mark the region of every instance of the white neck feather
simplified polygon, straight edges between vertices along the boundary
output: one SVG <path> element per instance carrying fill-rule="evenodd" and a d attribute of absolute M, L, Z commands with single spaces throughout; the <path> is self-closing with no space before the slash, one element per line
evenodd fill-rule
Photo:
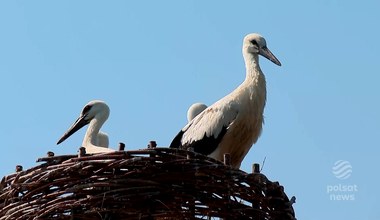
<path fill-rule="evenodd" d="M 101 127 L 104 122 L 100 122 L 98 118 L 95 117 L 95 118 L 91 120 L 89 124 L 85 135 L 83 141 L 82 145 L 85 147 L 90 145 L 94 145 L 95 147 L 98 143 L 97 142 L 97 135 L 99 132 Z"/>
<path fill-rule="evenodd" d="M 246 52 L 243 55 L 244 57 L 246 69 L 246 81 L 256 80 L 261 76 L 259 75 L 263 75 L 259 65 L 259 57 L 257 54 L 253 54 Z"/>
<path fill-rule="evenodd" d="M 254 54 L 246 52 L 244 53 L 243 51 L 244 61 L 245 59 L 246 73 L 246 78 L 242 85 L 244 87 L 249 90 L 248 91 L 249 99 L 252 100 L 256 100 L 256 102 L 252 102 L 250 103 L 256 107 L 254 108 L 258 108 L 257 113 L 262 115 L 264 108 L 266 100 L 266 84 L 265 77 L 259 65 L 259 58 L 258 54 Z"/>
<path fill-rule="evenodd" d="M 94 116 L 96 117 L 95 118 L 91 120 L 89 124 L 84 138 L 82 144 L 82 146 L 86 148 L 86 152 L 89 153 L 96 153 L 109 152 L 113 152 L 114 150 L 107 148 L 99 146 L 97 145 L 99 145 L 97 137 L 100 130 L 100 129 L 104 123 L 107 118 Z"/>

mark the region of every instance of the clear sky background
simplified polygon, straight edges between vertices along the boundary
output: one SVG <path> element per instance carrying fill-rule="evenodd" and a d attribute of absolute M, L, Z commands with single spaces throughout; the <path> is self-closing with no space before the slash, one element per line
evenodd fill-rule
<path fill-rule="evenodd" d="M 128 149 L 144 148 L 150 140 L 156 140 L 159 146 L 168 146 L 172 139 L 185 124 L 187 108 L 194 102 L 203 102 L 210 105 L 236 88 L 245 79 L 245 69 L 241 52 L 242 39 L 247 33 L 258 32 L 266 38 L 268 46 L 283 64 L 280 68 L 264 58 L 260 59 L 261 68 L 266 75 L 268 92 L 263 134 L 244 160 L 241 169 L 251 173 L 251 164 L 266 159 L 263 172 L 270 179 L 281 183 L 289 197 L 295 195 L 298 201 L 294 206 L 297 218 L 302 220 L 337 219 L 354 220 L 361 219 L 380 220 L 379 189 L 380 105 L 379 100 L 380 2 L 331 0 L 305 1 L 141 1 L 133 3 L 125 1 L 0 1 L 0 106 L 1 176 L 14 172 L 15 164 L 21 164 L 26 169 L 36 165 L 35 160 L 50 151 L 60 154 L 71 154 L 76 152 L 82 141 L 85 129 L 75 134 L 61 145 L 56 147 L 56 142 L 77 117 L 85 104 L 92 99 L 103 99 L 111 108 L 111 116 L 102 129 L 109 134 L 111 147 L 116 148 L 119 142 L 125 142 Z M 350 162 L 352 174 L 345 179 L 339 179 L 332 173 L 334 163 L 340 160 Z M 340 196 L 349 196 L 349 201 L 336 200 Z M 338 191 L 328 192 L 329 187 Z"/>

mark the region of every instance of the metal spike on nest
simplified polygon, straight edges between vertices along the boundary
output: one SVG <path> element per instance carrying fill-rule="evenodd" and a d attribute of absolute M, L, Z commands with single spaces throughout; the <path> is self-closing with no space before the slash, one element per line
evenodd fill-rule
<path fill-rule="evenodd" d="M 276 182 L 271 182 L 262 174 L 256 172 L 248 174 L 213 159 L 194 152 L 175 149 L 161 148 L 151 148 L 142 150 L 126 151 L 117 151 L 112 153 L 89 155 L 73 155 L 55 156 L 51 154 L 47 157 L 38 159 L 38 162 L 44 162 L 38 166 L 3 177 L 1 182 L 0 207 L 0 220 L 21 219 L 171 219 L 246 219 L 291 220 L 295 219 L 294 212 L 292 205 L 281 186 Z"/>

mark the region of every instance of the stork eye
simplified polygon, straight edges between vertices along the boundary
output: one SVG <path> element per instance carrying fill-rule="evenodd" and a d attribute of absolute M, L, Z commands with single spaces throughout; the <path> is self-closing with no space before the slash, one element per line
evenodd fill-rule
<path fill-rule="evenodd" d="M 85 113 L 89 112 L 89 110 L 90 110 L 92 106 L 88 105 L 87 105 L 83 108 L 82 113 L 83 114 L 87 114 Z"/>
<path fill-rule="evenodd" d="M 254 45 L 258 46 L 258 44 L 256 40 L 252 40 L 251 43 Z"/>

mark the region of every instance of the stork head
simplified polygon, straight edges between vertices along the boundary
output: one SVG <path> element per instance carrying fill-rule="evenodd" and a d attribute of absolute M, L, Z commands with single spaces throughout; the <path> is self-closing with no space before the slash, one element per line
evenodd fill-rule
<path fill-rule="evenodd" d="M 59 144 L 65 140 L 81 128 L 90 123 L 91 120 L 96 119 L 100 121 L 100 123 L 104 123 L 108 118 L 109 116 L 110 110 L 108 106 L 104 101 L 98 100 L 93 100 L 86 104 L 81 112 L 80 116 L 77 119 L 73 124 L 58 141 L 57 144 Z"/>
<path fill-rule="evenodd" d="M 194 103 L 194 104 L 190 106 L 188 110 L 187 115 L 188 122 L 189 122 L 193 119 L 204 110 L 207 108 L 207 105 L 206 105 L 202 103 Z"/>
<path fill-rule="evenodd" d="M 277 65 L 281 66 L 281 64 L 279 60 L 273 55 L 271 51 L 267 48 L 266 41 L 262 36 L 256 33 L 252 33 L 245 36 L 243 43 L 243 54 L 261 55 L 263 56 Z"/>

